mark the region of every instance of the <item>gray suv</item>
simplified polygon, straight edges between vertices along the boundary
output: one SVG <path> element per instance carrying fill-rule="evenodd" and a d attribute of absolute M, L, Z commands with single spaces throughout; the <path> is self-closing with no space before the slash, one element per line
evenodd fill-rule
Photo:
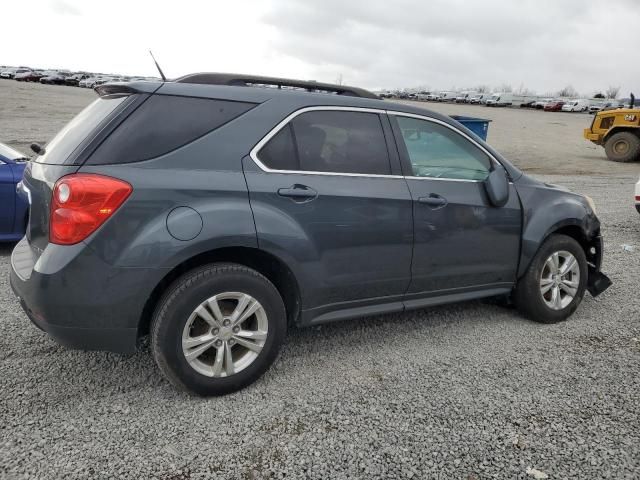
<path fill-rule="evenodd" d="M 12 253 L 11 284 L 31 322 L 63 344 L 73 348 L 133 352 L 143 336 L 150 335 L 151 351 L 161 371 L 176 386 L 201 395 L 219 395 L 245 387 L 263 374 L 277 356 L 289 325 L 303 326 L 493 296 L 506 296 L 531 320 L 548 323 L 564 320 L 576 310 L 586 290 L 596 296 L 611 283 L 600 271 L 603 250 L 599 223 L 591 199 L 526 176 L 483 141 L 453 119 L 425 109 L 383 101 L 367 91 L 343 86 L 271 78 L 195 73 L 172 82 L 107 84 L 96 88 L 99 97 L 66 126 L 27 166 L 21 186 L 31 201 L 28 231 Z"/>

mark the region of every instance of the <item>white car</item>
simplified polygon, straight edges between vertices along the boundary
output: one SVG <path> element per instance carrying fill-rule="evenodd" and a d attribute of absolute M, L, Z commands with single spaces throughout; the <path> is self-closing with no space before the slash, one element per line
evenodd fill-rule
<path fill-rule="evenodd" d="M 581 100 L 570 100 L 563 105 L 561 109 L 564 112 L 584 112 L 588 110 L 589 106 L 588 102 Z"/>
<path fill-rule="evenodd" d="M 110 77 L 98 76 L 94 76 L 86 79 L 80 82 L 79 85 L 83 87 L 89 88 L 93 88 L 106 82 L 109 81 Z"/>
<path fill-rule="evenodd" d="M 20 68 L 20 69 L 15 70 L 13 77 L 16 80 L 21 81 L 26 78 L 27 78 L 34 73 L 29 69 Z"/>
<path fill-rule="evenodd" d="M 97 77 L 91 86 L 91 88 L 110 82 L 113 82 L 116 77 L 106 76 L 99 76 L 101 77 Z"/>
<path fill-rule="evenodd" d="M 471 92 L 463 92 L 457 96 L 455 98 L 454 102 L 457 103 L 470 103 L 471 99 L 471 98 L 475 96 L 477 92 L 469 91 Z"/>
<path fill-rule="evenodd" d="M 640 180 L 636 183 L 635 188 L 635 207 L 639 214 L 640 212 Z"/>
<path fill-rule="evenodd" d="M 488 93 L 481 93 L 479 94 L 474 95 L 469 99 L 469 103 L 474 104 L 480 104 L 484 102 L 482 101 L 486 102 L 487 99 L 491 97 L 492 94 Z"/>
<path fill-rule="evenodd" d="M 96 77 L 92 76 L 90 76 L 80 81 L 79 82 L 79 87 L 88 88 L 90 88 L 92 83 L 95 81 Z"/>
<path fill-rule="evenodd" d="M 18 70 L 15 68 L 8 68 L 0 72 L 0 78 L 6 79 L 10 79 L 14 78 L 16 70 Z"/>

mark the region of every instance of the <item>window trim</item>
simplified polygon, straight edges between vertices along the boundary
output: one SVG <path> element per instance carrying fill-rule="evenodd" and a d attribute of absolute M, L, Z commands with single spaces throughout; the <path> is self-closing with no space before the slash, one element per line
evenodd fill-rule
<path fill-rule="evenodd" d="M 299 170 L 289 170 L 271 169 L 261 162 L 257 154 L 265 144 L 281 130 L 292 120 L 301 114 L 312 111 L 341 111 L 365 113 L 371 113 L 379 115 L 387 114 L 385 110 L 368 108 L 332 106 L 314 106 L 300 109 L 292 113 L 279 123 L 256 144 L 252 149 L 249 154 L 256 165 L 265 172 L 270 173 L 301 174 L 332 176 L 363 177 L 374 178 L 404 178 L 404 175 L 383 174 L 348 173 L 344 172 L 326 172 Z M 387 150 L 389 149 L 388 139 L 384 135 L 384 128 L 381 121 L 381 129 Z M 386 152 L 389 159 L 391 172 L 393 170 L 391 163 L 391 156 L 388 151 Z"/>
<path fill-rule="evenodd" d="M 451 130 L 469 141 L 487 155 L 493 167 L 501 164 L 488 150 L 470 136 L 451 125 L 438 119 L 424 115 L 392 110 L 361 107 L 329 106 L 313 106 L 302 108 L 291 113 L 270 130 L 251 150 L 249 155 L 253 161 L 263 172 L 270 173 L 300 174 L 333 176 L 362 177 L 375 178 L 399 178 L 417 180 L 448 181 L 474 183 L 483 183 L 479 180 L 422 177 L 407 175 L 350 173 L 271 169 L 259 160 L 258 153 L 262 147 L 293 119 L 304 113 L 312 111 L 344 111 L 368 113 L 372 113 L 389 117 L 396 116 L 403 116 L 427 121 L 439 124 Z M 400 154 L 400 164 L 404 162 Z M 385 141 L 388 146 L 388 140 L 385 136 Z"/>

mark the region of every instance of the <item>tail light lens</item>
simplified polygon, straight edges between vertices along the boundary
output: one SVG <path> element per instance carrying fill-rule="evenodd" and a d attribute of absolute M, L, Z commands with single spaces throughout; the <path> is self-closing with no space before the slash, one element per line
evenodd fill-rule
<path fill-rule="evenodd" d="M 132 186 L 126 182 L 111 177 L 95 174 L 84 174 L 80 173 L 62 177 L 54 186 L 51 205 L 49 239 L 52 244 L 69 245 L 75 244 L 85 239 L 106 221 L 122 204 L 132 192 Z"/>

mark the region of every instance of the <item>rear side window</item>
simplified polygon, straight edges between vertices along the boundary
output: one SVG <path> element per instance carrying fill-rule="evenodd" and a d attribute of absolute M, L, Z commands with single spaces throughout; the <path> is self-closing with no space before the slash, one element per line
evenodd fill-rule
<path fill-rule="evenodd" d="M 87 107 L 67 124 L 45 147 L 45 155 L 34 156 L 34 161 L 38 163 L 55 164 L 63 164 L 76 148 L 82 142 L 96 129 L 98 125 L 120 105 L 124 102 L 127 96 L 112 96 L 98 98 Z"/>
<path fill-rule="evenodd" d="M 250 103 L 189 97 L 160 95 L 153 95 L 127 118 L 103 143 L 89 159 L 87 164 L 108 164 L 137 162 L 161 156 L 189 143 L 218 128 L 251 109 L 256 104 Z"/>
<path fill-rule="evenodd" d="M 274 136 L 259 152 L 259 160 L 271 169 L 316 172 L 372 174 L 391 174 L 390 165 L 387 148 L 380 119 L 377 114 L 345 111 L 310 111 L 297 116 Z"/>

